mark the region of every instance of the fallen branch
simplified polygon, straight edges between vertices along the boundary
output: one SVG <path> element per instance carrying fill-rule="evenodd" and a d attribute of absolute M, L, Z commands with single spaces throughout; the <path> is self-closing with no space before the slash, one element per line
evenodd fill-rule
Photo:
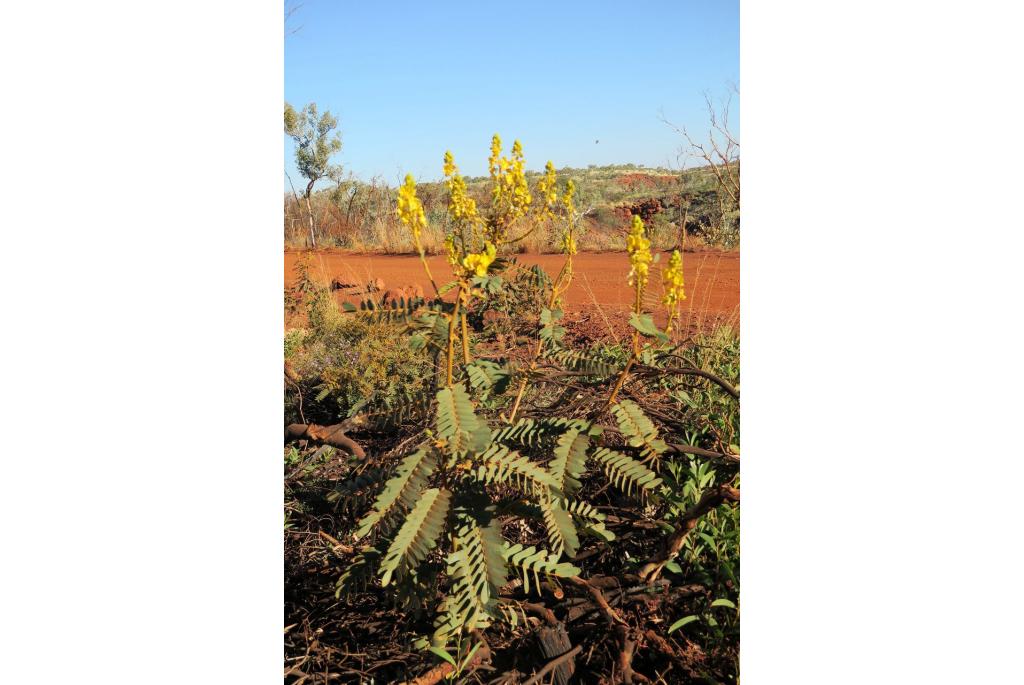
<path fill-rule="evenodd" d="M 582 649 L 582 645 L 577 645 L 567 652 L 559 656 L 547 663 L 544 667 L 528 680 L 523 683 L 523 685 L 535 685 L 541 682 L 545 675 L 564 663 L 574 658 Z"/>
<path fill-rule="evenodd" d="M 667 443 L 669 450 L 675 452 L 714 459 L 720 459 L 727 462 L 738 464 L 740 461 L 740 455 L 714 451 L 688 445 L 673 443 Z"/>
<path fill-rule="evenodd" d="M 591 595 L 608 620 L 622 625 L 627 625 L 626 621 L 611 607 L 601 590 L 584 579 L 577 576 L 566 579 L 578 586 L 585 588 Z"/>
<path fill-rule="evenodd" d="M 622 647 L 618 660 L 619 682 L 631 685 L 636 680 L 647 683 L 652 681 L 641 673 L 633 671 L 632 662 L 635 652 L 637 646 L 637 642 L 631 630 L 625 626 L 619 626 L 618 630 L 622 643 Z"/>
<path fill-rule="evenodd" d="M 318 534 L 333 545 L 332 552 L 336 553 L 341 552 L 345 554 L 353 554 L 355 551 L 353 547 L 342 543 L 338 540 L 324 531 L 320 530 Z"/>
<path fill-rule="evenodd" d="M 727 485 L 721 485 L 705 492 L 697 503 L 688 509 L 673 534 L 669 537 L 661 554 L 651 560 L 640 569 L 639 576 L 649 584 L 653 583 L 658 577 L 666 563 L 677 556 L 691 530 L 696 526 L 700 518 L 712 510 L 725 502 L 740 502 L 740 490 Z"/>
<path fill-rule="evenodd" d="M 556 626 L 558 622 L 553 612 L 548 608 L 540 604 L 525 602 L 517 602 L 523 610 L 540 617 L 548 625 L 552 627 Z"/>
<path fill-rule="evenodd" d="M 740 397 L 739 391 L 729 383 L 715 374 L 702 370 L 694 368 L 666 368 L 664 369 L 654 369 L 660 373 L 665 373 L 677 375 L 688 375 L 701 377 L 711 381 L 718 386 L 737 401 Z"/>
<path fill-rule="evenodd" d="M 345 431 L 350 427 L 350 423 L 343 423 L 326 426 L 314 424 L 295 424 L 285 426 L 285 441 L 304 439 L 327 444 L 344 450 L 349 454 L 361 458 L 365 458 L 366 454 L 363 448 L 353 440 L 345 435 Z"/>

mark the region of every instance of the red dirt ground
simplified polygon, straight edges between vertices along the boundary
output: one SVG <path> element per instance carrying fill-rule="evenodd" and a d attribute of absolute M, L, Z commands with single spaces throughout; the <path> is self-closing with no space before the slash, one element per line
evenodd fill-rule
<path fill-rule="evenodd" d="M 713 322 L 731 322 L 738 330 L 740 258 L 739 252 L 702 251 L 683 254 L 687 299 L 682 304 L 680 320 L 696 327 Z M 609 319 L 620 319 L 632 306 L 632 289 L 625 283 L 630 266 L 626 253 L 581 253 L 574 257 L 574 279 L 565 297 L 567 309 L 589 318 L 606 314 Z M 314 252 L 313 264 L 327 281 L 337 277 L 346 283 L 362 285 L 379 278 L 385 283 L 385 289 L 419 285 L 429 294 L 431 287 L 418 256 L 354 254 L 337 251 L 323 250 Z M 562 255 L 523 255 L 517 255 L 518 263 L 526 265 L 540 264 L 552 278 L 557 274 L 564 260 Z M 428 257 L 428 264 L 439 286 L 451 280 L 451 272 L 443 256 Z M 290 287 L 295 280 L 294 266 L 303 251 L 286 251 L 284 255 L 285 285 Z M 660 269 L 669 255 L 662 254 L 660 262 L 651 268 L 651 296 L 661 299 Z M 355 302 L 359 297 L 348 296 L 343 299 Z"/>

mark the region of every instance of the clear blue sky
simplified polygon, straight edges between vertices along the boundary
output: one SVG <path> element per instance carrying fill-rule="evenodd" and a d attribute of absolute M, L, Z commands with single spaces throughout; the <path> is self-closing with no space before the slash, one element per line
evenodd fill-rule
<path fill-rule="evenodd" d="M 491 134 L 500 133 L 508 149 L 515 137 L 523 142 L 528 169 L 540 170 L 549 158 L 559 167 L 631 163 L 655 166 L 675 165 L 680 136 L 659 120 L 659 111 L 674 123 L 702 131 L 707 128 L 703 92 L 722 97 L 732 83 L 739 84 L 739 3 L 735 0 L 698 0 L 610 2 L 524 1 L 518 3 L 297 0 L 303 3 L 286 22 L 284 98 L 298 109 L 311 100 L 339 117 L 344 147 L 336 159 L 362 180 L 379 174 L 392 185 L 408 172 L 425 181 L 440 178 L 443 152 L 450 148 L 464 175 L 484 175 Z M 285 139 L 286 166 L 297 185 L 301 185 L 293 163 L 291 142 Z M 732 109 L 733 123 L 739 124 L 738 97 Z"/>

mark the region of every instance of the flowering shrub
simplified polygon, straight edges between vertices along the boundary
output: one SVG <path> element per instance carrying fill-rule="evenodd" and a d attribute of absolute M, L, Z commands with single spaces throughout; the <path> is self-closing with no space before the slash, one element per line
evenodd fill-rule
<path fill-rule="evenodd" d="M 348 539 L 355 547 L 337 583 L 338 596 L 378 588 L 407 612 L 418 632 L 411 644 L 438 655 L 447 676 L 474 667 L 493 630 L 509 630 L 524 623 L 524 612 L 537 610 L 529 594 L 561 598 L 570 587 L 579 590 L 608 623 L 622 628 L 602 635 L 635 643 L 644 628 L 642 615 L 665 614 L 660 623 L 679 610 L 672 599 L 652 600 L 654 609 L 628 619 L 607 601 L 583 560 L 605 549 L 625 527 L 651 531 L 641 546 L 629 541 L 634 557 L 600 564 L 625 588 L 625 578 L 664 598 L 673 597 L 665 572 L 685 576 L 677 561 L 697 520 L 740 497 L 735 484 L 738 446 L 713 442 L 723 431 L 695 431 L 678 419 L 696 416 L 691 405 L 698 384 L 707 395 L 733 403 L 738 396 L 734 381 L 693 365 L 671 338 L 671 328 L 685 294 L 682 255 L 676 250 L 660 274 L 668 325 L 661 330 L 643 304 L 654 258 L 644 222 L 635 216 L 625 236 L 634 298 L 631 346 L 579 349 L 566 344 L 562 297 L 572 281 L 578 221 L 571 181 L 561 189 L 551 161 L 532 189 L 526 181 L 524 148 L 515 140 L 509 157 L 503 156 L 500 136 L 493 136 L 489 159 L 490 201 L 479 206 L 470 197 L 450 151 L 442 158 L 450 229 L 443 242 L 454 280 L 434 286 L 433 296 L 400 310 L 354 310 L 341 316 L 389 319 L 421 364 L 414 393 L 365 398 L 344 426 L 370 431 L 381 421 L 402 433 L 393 455 L 374 457 L 375 476 L 339 485 L 333 499 L 360 513 Z M 481 350 L 469 316 L 482 303 L 502 302 L 532 282 L 543 298 L 531 328 L 497 349 Z M 519 269 L 502 253 L 542 225 L 556 229 L 565 256 L 557 276 Z M 419 235 L 427 226 L 413 177 L 408 176 L 399 193 L 397 214 L 419 247 Z M 694 454 L 713 455 L 725 465 L 710 473 L 698 469 L 699 483 L 690 487 L 684 462 Z M 738 600 L 734 574 L 727 581 L 708 580 L 709 592 Z M 734 554 L 701 555 L 705 566 Z M 732 536 L 736 527 L 731 523 L 721 529 Z M 431 617 L 428 631 L 419 616 Z"/>

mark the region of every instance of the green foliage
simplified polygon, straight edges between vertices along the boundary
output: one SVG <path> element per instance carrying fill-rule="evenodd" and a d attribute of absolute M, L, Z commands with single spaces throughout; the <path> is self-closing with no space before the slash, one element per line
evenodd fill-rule
<path fill-rule="evenodd" d="M 712 588 L 715 593 L 722 597 L 738 599 L 739 565 L 739 512 L 737 507 L 720 507 L 700 519 L 684 544 L 680 559 L 685 561 L 689 575 Z M 687 510 L 698 502 L 705 491 L 730 480 L 733 474 L 719 470 L 708 462 L 686 457 L 670 459 L 665 466 L 666 487 L 663 492 L 667 509 L 666 521 L 671 524 L 679 521 Z"/>
<path fill-rule="evenodd" d="M 674 400 L 681 422 L 687 426 L 682 435 L 684 443 L 724 451 L 739 453 L 740 438 L 739 403 L 714 384 L 708 381 L 691 377 L 676 377 L 674 381 L 666 386 Z M 740 385 L 740 351 L 739 338 L 730 327 L 720 327 L 711 332 L 697 335 L 691 344 L 679 352 L 683 360 L 673 359 L 664 366 L 680 366 L 681 360 L 691 367 L 714 373 L 738 389 Z"/>
<path fill-rule="evenodd" d="M 578 490 L 581 486 L 579 479 L 585 469 L 586 457 L 592 434 L 581 426 L 574 426 L 558 437 L 554 453 L 554 458 L 549 465 L 549 470 L 552 475 L 556 488 L 566 496 Z"/>
<path fill-rule="evenodd" d="M 565 334 L 565 328 L 556 323 L 563 318 L 563 310 L 545 308 L 541 311 L 540 318 L 541 329 L 539 333 L 541 340 L 551 346 L 557 345 L 561 341 Z"/>
<path fill-rule="evenodd" d="M 637 490 L 649 493 L 656 493 L 661 481 L 657 474 L 638 461 L 624 454 L 603 447 L 596 450 L 591 457 L 602 465 L 613 484 L 628 493 Z"/>
<path fill-rule="evenodd" d="M 658 432 L 653 423 L 636 403 L 630 400 L 623 400 L 612 406 L 612 411 L 615 415 L 620 429 L 626 438 L 628 444 L 639 449 L 644 463 L 652 462 L 656 464 L 658 458 L 667 448 L 666 442 L 658 437 Z"/>
<path fill-rule="evenodd" d="M 477 459 L 476 477 L 480 482 L 488 484 L 497 483 L 514 486 L 527 493 L 545 496 L 548 488 L 556 487 L 555 478 L 541 466 L 503 445 L 492 443 Z"/>
<path fill-rule="evenodd" d="M 502 554 L 511 569 L 517 570 L 521 573 L 525 591 L 530 592 L 529 578 L 532 572 L 534 580 L 534 586 L 539 592 L 540 582 L 539 573 L 563 578 L 574 577 L 580 573 L 580 569 L 567 562 L 559 562 L 559 555 L 531 546 L 524 546 L 518 543 L 514 544 L 504 543 L 502 550 Z"/>
<path fill-rule="evenodd" d="M 366 509 L 366 505 L 373 499 L 373 493 L 377 491 L 385 478 L 386 472 L 380 468 L 371 468 L 347 480 L 336 485 L 326 498 L 328 502 L 334 504 L 335 508 L 343 511 L 353 516 Z"/>
<path fill-rule="evenodd" d="M 456 525 L 453 535 L 455 548 L 447 557 L 448 574 L 454 580 L 452 591 L 443 603 L 432 642 L 436 646 L 445 646 L 451 637 L 463 630 L 483 629 L 489 627 L 496 613 L 497 598 L 500 590 L 507 582 L 507 572 L 505 559 L 502 553 L 500 526 L 495 518 L 483 526 L 472 513 L 464 510 L 456 513 Z"/>
<path fill-rule="evenodd" d="M 306 331 L 302 329 L 293 329 L 286 332 L 284 340 L 284 358 L 287 360 L 294 358 L 302 350 L 305 341 Z"/>
<path fill-rule="evenodd" d="M 585 373 L 596 378 L 608 378 L 618 373 L 622 369 L 619 365 L 610 363 L 593 355 L 589 352 L 580 351 L 569 349 L 561 349 L 548 355 L 549 359 L 571 371 L 576 371 Z"/>
<path fill-rule="evenodd" d="M 393 477 L 383 486 L 370 512 L 360 520 L 354 536 L 386 536 L 393 523 L 403 521 L 378 563 L 381 586 L 398 581 L 400 595 L 407 596 L 419 593 L 403 586 L 419 583 L 421 568 L 439 547 L 450 582 L 449 590 L 439 605 L 431 646 L 442 649 L 468 631 L 489 627 L 494 621 L 514 619 L 515 613 L 500 609 L 496 600 L 511 568 L 521 574 L 526 588 L 539 586 L 541 574 L 567 578 L 580 570 L 559 560 L 563 556 L 574 557 L 580 548 L 580 530 L 610 541 L 615 536 L 603 526 L 605 518 L 591 503 L 566 497 L 580 491 L 589 458 L 604 469 L 615 484 L 629 491 L 655 492 L 661 481 L 652 471 L 632 458 L 592 444 L 603 430 L 589 421 L 559 417 L 523 420 L 495 431 L 478 412 L 464 383 L 455 383 L 436 392 L 434 441 L 402 459 Z M 507 510 L 532 518 L 531 506 L 542 523 L 549 550 L 504 541 L 493 504 L 495 496 L 510 490 L 532 499 Z M 339 589 L 353 587 L 355 579 L 366 579 L 362 567 L 369 559 L 361 555 L 357 570 L 348 571 Z M 516 443 L 532 452 L 546 452 L 551 456 L 546 466 L 512 448 Z"/>
<path fill-rule="evenodd" d="M 510 372 L 505 366 L 489 360 L 475 360 L 466 366 L 466 371 L 472 388 L 481 393 L 481 398 L 485 400 L 492 391 L 499 395 L 505 392 L 512 377 Z"/>
<path fill-rule="evenodd" d="M 561 507 L 558 500 L 554 498 L 541 498 L 541 507 L 549 541 L 552 551 L 557 555 L 564 553 L 570 557 L 576 556 L 579 546 L 579 541 L 574 522 L 570 513 Z"/>
<path fill-rule="evenodd" d="M 448 388 L 444 388 L 437 392 L 437 434 L 445 443 L 446 449 L 453 457 L 469 449 L 480 450 L 489 442 L 490 432 L 486 424 L 477 418 L 468 394 L 460 383 Z"/>
<path fill-rule="evenodd" d="M 402 461 L 394 477 L 388 481 L 374 503 L 372 511 L 361 520 L 355 534 L 356 539 L 363 537 L 375 526 L 383 522 L 398 509 L 405 511 L 411 510 L 419 499 L 427 480 L 437 465 L 436 457 L 428 447 L 421 447 Z"/>
<path fill-rule="evenodd" d="M 530 447 L 539 447 L 553 444 L 557 437 L 574 428 L 581 430 L 586 423 L 577 419 L 571 419 L 560 417 L 537 419 L 528 418 L 519 420 L 496 431 L 493 435 L 493 441 L 511 445 L 520 445 Z"/>
<path fill-rule="evenodd" d="M 668 336 L 655 326 L 651 315 L 647 314 L 642 315 L 633 313 L 629 320 L 630 325 L 637 330 L 644 336 L 656 338 L 663 342 L 668 342 Z"/>
<path fill-rule="evenodd" d="M 485 334 L 510 336 L 530 322 L 535 322 L 537 314 L 545 305 L 550 298 L 552 283 L 545 271 L 538 265 L 527 267 L 520 265 L 515 258 L 497 260 L 490 270 L 503 274 L 502 286 L 497 292 L 489 292 L 486 298 L 474 300 L 471 310 L 470 317 L 476 328 L 482 329 Z M 488 313 L 495 313 L 501 316 L 492 316 L 485 326 L 485 318 Z"/>
<path fill-rule="evenodd" d="M 286 406 L 289 421 L 303 421 L 299 411 L 299 393 L 301 393 L 302 413 L 306 419 L 332 423 L 340 416 L 349 416 L 356 410 L 375 411 L 384 408 L 388 417 L 394 416 L 400 406 L 406 408 L 409 416 L 413 415 L 420 398 L 428 387 L 433 371 L 432 355 L 429 351 L 412 349 L 406 337 L 404 324 L 384 318 L 356 315 L 340 310 L 327 285 L 316 281 L 306 271 L 302 271 L 294 292 L 300 293 L 307 318 L 307 327 L 286 332 L 285 339 L 286 356 L 302 381 L 299 389 L 290 386 Z"/>
<path fill-rule="evenodd" d="M 443 489 L 432 488 L 423 492 L 392 542 L 380 565 L 381 585 L 387 586 L 396 572 L 401 576 L 415 573 L 417 566 L 438 543 L 441 531 L 447 515 L 452 493 Z"/>
<path fill-rule="evenodd" d="M 339 597 L 365 587 L 371 582 L 374 571 L 379 564 L 383 554 L 381 550 L 373 546 L 367 546 L 362 548 L 346 569 L 337 582 L 335 596 Z"/>
<path fill-rule="evenodd" d="M 285 102 L 284 111 L 284 132 L 294 141 L 296 167 L 309 182 L 307 193 L 311 192 L 314 183 L 323 177 L 340 179 L 341 167 L 330 163 L 331 156 L 340 151 L 342 146 L 340 135 L 334 131 L 337 127 L 337 120 L 329 111 L 319 114 L 316 103 L 309 103 L 300 111 L 296 111 L 293 106 Z"/>

